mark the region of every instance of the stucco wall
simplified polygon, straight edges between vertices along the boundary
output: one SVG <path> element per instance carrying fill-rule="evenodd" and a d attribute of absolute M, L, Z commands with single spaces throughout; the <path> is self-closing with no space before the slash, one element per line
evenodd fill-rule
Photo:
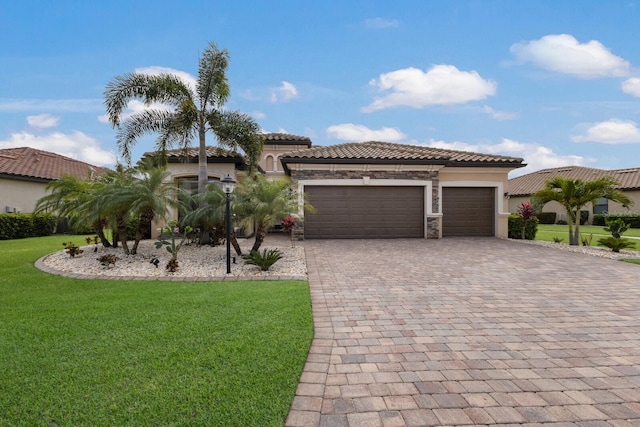
<path fill-rule="evenodd" d="M 41 198 L 46 195 L 46 187 L 47 183 L 18 180 L 12 179 L 0 178 L 0 213 L 6 213 L 6 206 L 14 207 L 19 211 L 26 213 L 33 212 L 37 201 Z"/>

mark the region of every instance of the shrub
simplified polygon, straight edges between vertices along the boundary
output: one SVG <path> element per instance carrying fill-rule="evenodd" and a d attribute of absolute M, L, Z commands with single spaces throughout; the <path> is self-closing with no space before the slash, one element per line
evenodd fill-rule
<path fill-rule="evenodd" d="M 41 214 L 19 213 L 17 214 L 0 214 L 0 240 L 18 239 L 21 238 L 46 236 L 54 234 L 57 221 L 55 216 L 51 214 Z"/>
<path fill-rule="evenodd" d="M 554 224 L 556 221 L 557 212 L 543 212 L 536 214 L 537 219 L 538 217 L 539 224 Z"/>
<path fill-rule="evenodd" d="M 553 238 L 553 242 L 556 243 L 561 243 L 563 240 L 563 238 L 555 236 Z"/>
<path fill-rule="evenodd" d="M 563 220 L 559 220 L 555 223 L 558 225 L 566 225 L 568 224 L 567 221 Z"/>
<path fill-rule="evenodd" d="M 106 254 L 97 258 L 97 259 L 100 263 L 102 265 L 106 268 L 107 268 L 111 266 L 115 266 L 115 264 L 117 259 L 116 255 L 112 254 Z"/>
<path fill-rule="evenodd" d="M 595 214 L 593 220 L 593 225 L 601 226 L 605 226 L 607 220 L 618 219 L 622 219 L 632 228 L 640 228 L 640 214 Z"/>
<path fill-rule="evenodd" d="M 607 226 L 603 229 L 611 233 L 612 237 L 617 238 L 621 238 L 621 235 L 628 230 L 629 226 L 624 220 L 620 218 L 612 219 L 606 221 Z"/>
<path fill-rule="evenodd" d="M 635 247 L 635 242 L 629 239 L 622 238 L 618 238 L 611 236 L 599 239 L 598 242 L 599 244 L 609 248 L 614 252 L 618 252 L 622 249 Z"/>
<path fill-rule="evenodd" d="M 262 271 L 268 271 L 271 266 L 276 262 L 281 259 L 284 255 L 280 250 L 276 249 L 264 249 L 262 253 L 258 251 L 252 251 L 249 255 L 243 256 L 246 264 L 256 265 L 260 267 Z"/>
<path fill-rule="evenodd" d="M 581 210 L 580 213 L 580 225 L 584 225 L 588 222 L 589 216 L 589 211 L 587 210 Z"/>
<path fill-rule="evenodd" d="M 524 221 L 521 215 L 517 214 L 510 214 L 508 222 L 508 234 L 509 238 L 518 239 L 522 239 L 522 230 L 524 225 Z M 536 217 L 533 217 L 527 221 L 525 232 L 525 239 L 530 240 L 534 240 L 537 232 L 538 220 Z"/>
<path fill-rule="evenodd" d="M 70 255 L 71 258 L 74 258 L 75 256 L 85 252 L 72 242 L 63 242 L 62 244 L 65 248 L 66 249 L 66 253 Z"/>

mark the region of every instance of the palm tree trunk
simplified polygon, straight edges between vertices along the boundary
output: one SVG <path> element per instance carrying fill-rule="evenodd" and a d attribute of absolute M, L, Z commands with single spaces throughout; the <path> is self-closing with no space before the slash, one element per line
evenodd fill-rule
<path fill-rule="evenodd" d="M 237 240 L 237 237 L 234 229 L 232 227 L 232 230 L 230 230 L 230 242 L 232 246 L 233 246 L 235 251 L 238 256 L 242 256 L 242 251 L 239 244 Z"/>
<path fill-rule="evenodd" d="M 122 245 L 125 254 L 127 255 L 131 254 L 127 244 L 126 227 L 126 222 L 125 217 L 123 214 L 122 216 L 118 216 L 117 221 L 117 231 L 118 239 Z"/>
<path fill-rule="evenodd" d="M 111 244 L 104 233 L 104 225 L 103 221 L 99 220 L 95 222 L 94 221 L 93 227 L 95 234 L 98 236 L 102 243 L 105 248 L 113 246 Z"/>
<path fill-rule="evenodd" d="M 257 252 L 261 246 L 267 233 L 267 230 L 265 225 L 261 222 L 260 221 L 257 225 L 255 239 L 254 244 L 252 247 L 251 252 Z"/>
<path fill-rule="evenodd" d="M 152 220 L 155 215 L 154 211 L 148 207 L 141 213 L 136 233 L 134 244 L 131 250 L 131 254 L 136 254 L 139 243 L 142 239 L 149 228 Z"/>

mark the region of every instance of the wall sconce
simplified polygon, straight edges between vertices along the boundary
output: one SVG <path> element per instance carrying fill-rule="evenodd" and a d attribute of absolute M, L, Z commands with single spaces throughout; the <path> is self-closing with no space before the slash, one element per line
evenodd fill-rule
<path fill-rule="evenodd" d="M 505 192 L 504 195 L 505 198 L 509 199 L 511 194 L 509 193 L 511 192 Z"/>

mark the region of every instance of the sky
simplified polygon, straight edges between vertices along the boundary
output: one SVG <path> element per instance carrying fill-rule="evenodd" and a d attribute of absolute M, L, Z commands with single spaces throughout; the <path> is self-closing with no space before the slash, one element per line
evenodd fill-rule
<path fill-rule="evenodd" d="M 125 73 L 174 72 L 188 79 L 196 75 L 199 55 L 211 41 L 230 53 L 227 76 L 232 93 L 224 108 L 249 113 L 265 132 L 283 132 L 310 137 L 314 146 L 375 140 L 521 157 L 528 166 L 512 172 L 510 178 L 542 169 L 573 165 L 607 169 L 640 168 L 640 0 L 508 0 L 292 1 L 146 0 L 72 1 L 0 1 L 0 148 L 31 147 L 54 152 L 96 165 L 111 167 L 123 160 L 116 142 L 116 130 L 106 121 L 103 92 L 108 82 Z M 140 139 L 132 149 L 133 162 L 154 148 L 155 134 Z M 129 114 L 145 107 L 133 100 L 124 113 Z M 208 144 L 217 144 L 210 133 Z"/>

